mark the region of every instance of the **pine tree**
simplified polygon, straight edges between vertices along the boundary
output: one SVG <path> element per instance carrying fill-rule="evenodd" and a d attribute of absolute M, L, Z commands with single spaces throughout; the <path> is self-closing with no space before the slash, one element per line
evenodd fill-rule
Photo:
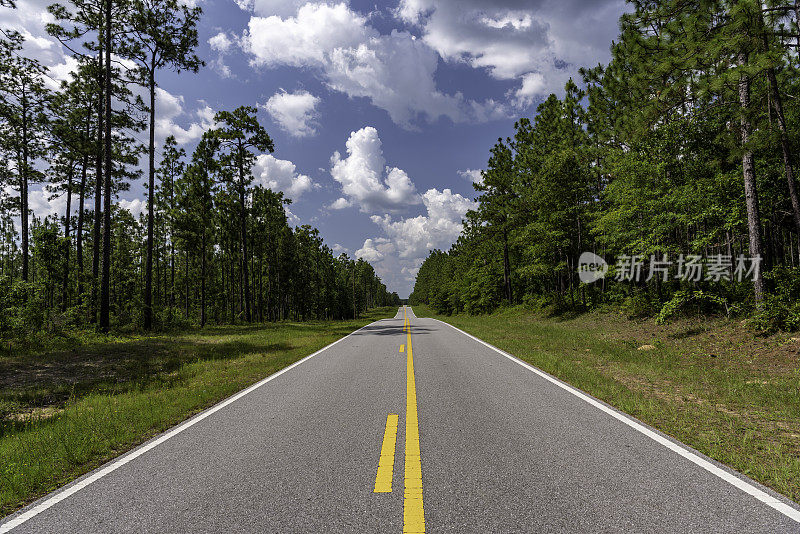
<path fill-rule="evenodd" d="M 168 67 L 178 71 L 189 71 L 196 72 L 203 63 L 193 52 L 198 43 L 196 25 L 202 11 L 199 7 L 190 7 L 179 3 L 175 0 L 131 0 L 129 22 L 130 28 L 119 47 L 121 55 L 133 60 L 138 65 L 133 74 L 135 80 L 147 88 L 149 101 L 148 192 L 147 244 L 144 297 L 144 329 L 152 328 L 153 307 L 152 303 L 153 251 L 155 176 L 156 72 Z"/>
<path fill-rule="evenodd" d="M 216 113 L 215 121 L 219 126 L 212 134 L 220 141 L 221 161 L 223 168 L 227 170 L 223 175 L 225 180 L 232 186 L 238 196 L 240 221 L 240 239 L 242 274 L 244 296 L 245 320 L 251 323 L 251 298 L 250 291 L 247 216 L 247 199 L 249 192 L 248 188 L 253 179 L 251 172 L 255 159 L 254 150 L 262 152 L 274 152 L 273 141 L 257 120 L 255 107 L 241 106 L 232 112 L 224 111 Z"/>
<path fill-rule="evenodd" d="M 22 279 L 27 282 L 29 278 L 29 206 L 28 201 L 30 184 L 41 181 L 43 176 L 33 163 L 45 154 L 48 131 L 47 105 L 51 95 L 45 84 L 43 79 L 47 69 L 37 61 L 21 56 L 23 38 L 18 32 L 6 32 L 7 38 L 2 68 L 0 72 L 0 87 L 4 88 L 0 96 L 0 142 L 8 165 L 6 169 L 8 185 L 17 190 L 19 197 L 18 208 L 21 220 Z"/>

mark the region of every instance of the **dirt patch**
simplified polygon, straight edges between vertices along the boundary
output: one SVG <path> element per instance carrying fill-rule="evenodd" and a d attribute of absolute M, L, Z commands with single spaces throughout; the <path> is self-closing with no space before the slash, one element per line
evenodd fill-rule
<path fill-rule="evenodd" d="M 24 422 L 39 421 L 49 419 L 64 411 L 63 408 L 58 408 L 54 406 L 44 406 L 46 407 L 35 408 L 20 412 L 9 414 L 6 418 L 6 420 L 24 423 Z"/>

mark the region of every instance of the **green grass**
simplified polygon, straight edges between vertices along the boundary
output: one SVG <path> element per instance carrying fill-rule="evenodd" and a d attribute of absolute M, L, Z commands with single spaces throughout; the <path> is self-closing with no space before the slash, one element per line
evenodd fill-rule
<path fill-rule="evenodd" d="M 758 338 L 739 324 L 722 320 L 700 321 L 680 321 L 659 328 L 651 321 L 632 321 L 612 313 L 593 313 L 571 318 L 550 317 L 518 308 L 505 309 L 488 316 L 438 316 L 425 306 L 414 306 L 418 317 L 435 317 L 450 323 L 540 368 L 649 424 L 796 501 L 800 501 L 800 371 L 797 366 L 800 339 L 784 335 Z M 653 345 L 652 350 L 638 350 L 642 345 Z"/>
<path fill-rule="evenodd" d="M 64 339 L 48 340 L 46 350 L 31 344 L 11 354 L 0 354 L 0 516 L 5 515 L 204 409 L 374 320 L 395 315 L 396 307 L 374 310 L 360 320 L 297 323 L 287 322 L 255 326 L 230 326 L 146 336 L 103 336 L 80 332 Z"/>

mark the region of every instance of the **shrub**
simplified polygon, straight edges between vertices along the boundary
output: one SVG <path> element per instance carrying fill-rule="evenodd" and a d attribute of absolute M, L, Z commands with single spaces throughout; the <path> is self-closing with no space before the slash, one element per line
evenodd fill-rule
<path fill-rule="evenodd" d="M 684 289 L 676 292 L 673 296 L 661 309 L 656 319 L 656 324 L 663 324 L 669 319 L 679 314 L 685 314 L 691 312 L 698 314 L 706 314 L 724 311 L 726 315 L 729 315 L 731 310 L 726 299 L 717 295 L 701 290 L 692 290 Z"/>

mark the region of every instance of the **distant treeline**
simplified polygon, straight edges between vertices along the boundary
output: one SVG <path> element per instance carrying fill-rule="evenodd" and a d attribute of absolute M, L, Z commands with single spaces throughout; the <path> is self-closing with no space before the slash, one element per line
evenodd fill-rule
<path fill-rule="evenodd" d="M 0 337 L 93 324 L 105 332 L 112 327 L 165 327 L 185 323 L 273 321 L 278 319 L 347 318 L 371 307 L 400 303 L 397 294 L 390 294 L 368 263 L 334 255 L 311 226 L 289 227 L 286 212 L 287 201 L 281 193 L 253 185 L 252 169 L 257 153 L 273 152 L 273 141 L 256 119 L 256 109 L 246 106 L 216 114 L 214 128 L 204 134 L 190 159 L 171 137 L 156 155 L 155 139 L 157 78 L 161 70 L 196 71 L 204 64 L 194 53 L 201 9 L 173 0 L 73 0 L 48 7 L 54 21 L 47 30 L 72 53 L 77 69 L 58 85 L 41 63 L 24 55 L 24 37 L 18 32 L 0 28 Z M 146 155 L 147 210 L 140 221 L 116 203 L 118 193 L 127 190 L 131 181 L 140 178 L 139 161 Z M 67 198 L 61 217 L 36 218 L 29 206 L 31 184 L 46 183 L 49 194 Z M 137 132 L 146 132 L 149 141 L 140 144 Z M 2 0 L 2 9 L 14 9 L 13 1 Z"/>
<path fill-rule="evenodd" d="M 623 303 L 632 315 L 660 314 L 660 320 L 684 311 L 754 314 L 761 327 L 800 327 L 800 214 L 796 178 L 800 112 L 799 5 L 793 1 L 632 1 L 633 12 L 621 17 L 619 42 L 613 43 L 611 63 L 581 70 L 583 89 L 570 80 L 561 99 L 552 95 L 538 107 L 535 120 L 519 119 L 512 138 L 497 140 L 479 184 L 479 207 L 467 215 L 459 241 L 447 252 L 433 251 L 419 271 L 411 301 L 428 303 L 441 312 L 488 312 L 504 303 L 546 305 L 561 309 L 587 308 L 609 302 Z M 584 251 L 596 252 L 612 266 L 605 279 L 591 284 L 580 283 L 577 262 Z M 758 276 L 738 280 L 735 272 L 739 256 L 763 258 Z M 641 280 L 616 281 L 622 263 L 635 255 L 643 259 Z M 702 257 L 703 276 L 686 278 L 680 255 Z M 651 256 L 669 267 L 667 274 L 656 271 L 650 280 Z M 727 265 L 725 277 L 710 276 L 714 265 Z"/>

